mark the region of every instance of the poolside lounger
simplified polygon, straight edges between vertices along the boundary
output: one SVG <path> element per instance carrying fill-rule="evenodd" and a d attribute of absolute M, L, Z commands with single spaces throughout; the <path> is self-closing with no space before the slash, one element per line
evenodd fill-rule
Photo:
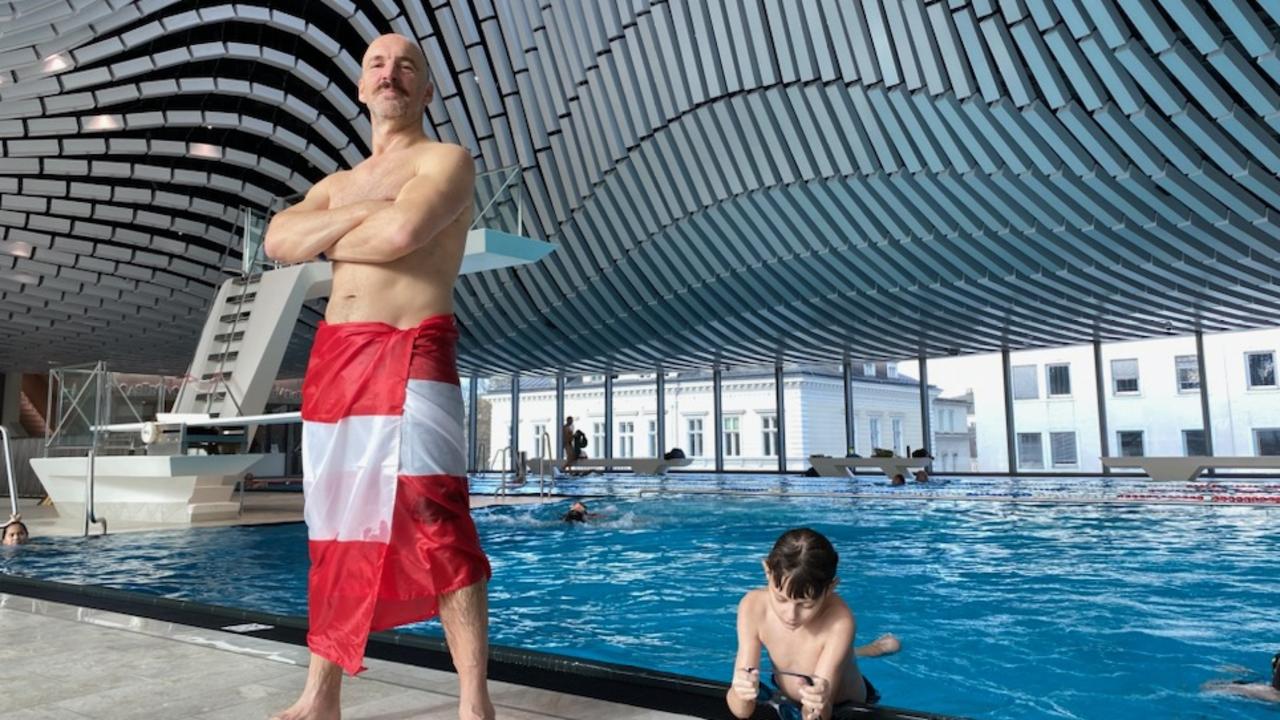
<path fill-rule="evenodd" d="M 898 473 L 905 477 L 909 476 L 911 469 L 927 469 L 931 467 L 932 459 L 927 457 L 915 458 L 892 457 L 852 458 L 836 458 L 816 455 L 809 457 L 810 464 L 822 477 L 848 477 L 847 470 L 853 468 L 878 468 L 887 476 L 891 478 Z"/>
<path fill-rule="evenodd" d="M 570 472 L 578 469 L 629 468 L 636 474 L 651 475 L 665 474 L 670 468 L 688 466 L 694 461 L 690 458 L 669 459 L 653 458 L 616 457 L 618 458 L 592 458 L 575 461 L 570 468 Z M 526 467 L 529 474 L 539 474 L 544 471 L 543 464 L 546 463 L 559 470 L 564 470 L 564 461 L 555 461 L 531 459 L 526 462 Z"/>
<path fill-rule="evenodd" d="M 1249 456 L 1233 457 L 1211 456 L 1130 456 L 1126 457 L 1100 457 L 1102 464 L 1110 469 L 1123 468 L 1141 468 L 1152 480 L 1165 481 L 1194 481 L 1206 468 L 1241 469 L 1280 469 L 1280 456 Z"/>

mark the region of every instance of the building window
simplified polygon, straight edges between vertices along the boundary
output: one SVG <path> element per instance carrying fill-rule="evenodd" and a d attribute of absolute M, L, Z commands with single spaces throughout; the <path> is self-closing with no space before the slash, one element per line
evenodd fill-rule
<path fill-rule="evenodd" d="M 1042 439 L 1041 433 L 1017 433 L 1017 450 L 1018 454 L 1017 463 L 1018 469 L 1044 469 Z"/>
<path fill-rule="evenodd" d="M 699 457 L 703 456 L 703 418 L 687 418 L 688 456 Z"/>
<path fill-rule="evenodd" d="M 741 419 L 739 416 L 723 417 L 723 439 L 724 455 L 731 457 L 741 456 L 741 448 L 740 433 Z"/>
<path fill-rule="evenodd" d="M 899 455 L 903 454 L 903 431 L 901 418 L 892 418 L 891 422 L 893 445 L 894 452 Z"/>
<path fill-rule="evenodd" d="M 622 457 L 634 457 L 634 421 L 619 422 L 619 447 L 615 456 Z"/>
<path fill-rule="evenodd" d="M 1138 360 L 1134 359 L 1111 360 L 1113 388 L 1113 394 L 1135 394 L 1139 392 Z"/>
<path fill-rule="evenodd" d="M 1200 387 L 1199 369 L 1196 355 L 1178 356 L 1175 359 L 1177 386 L 1178 392 L 1189 392 L 1198 391 Z"/>
<path fill-rule="evenodd" d="M 1139 456 L 1144 456 L 1144 444 L 1143 431 L 1117 431 L 1118 447 L 1120 451 L 1120 456 L 1126 457 Z"/>
<path fill-rule="evenodd" d="M 1249 388 L 1262 387 L 1276 387 L 1275 352 L 1251 352 L 1246 354 L 1246 360 Z"/>
<path fill-rule="evenodd" d="M 599 457 L 604 457 L 605 449 L 605 424 L 602 422 L 595 422 L 593 425 L 593 440 L 592 451 Z"/>
<path fill-rule="evenodd" d="M 881 447 L 881 434 L 880 430 L 881 426 L 879 417 L 871 417 L 869 420 L 869 434 L 870 444 L 873 449 L 877 449 Z"/>
<path fill-rule="evenodd" d="M 1078 463 L 1075 432 L 1050 432 L 1050 441 L 1051 461 L 1054 468 L 1076 467 Z"/>
<path fill-rule="evenodd" d="M 1266 455 L 1275 456 L 1280 454 L 1280 428 L 1268 428 L 1266 429 L 1254 429 L 1254 434 L 1256 454 L 1261 456 Z"/>
<path fill-rule="evenodd" d="M 898 367 L 896 362 L 886 363 L 886 377 L 892 379 L 898 377 Z"/>
<path fill-rule="evenodd" d="M 868 362 L 863 364 L 863 375 L 867 377 L 876 377 L 876 368 L 875 363 Z"/>
<path fill-rule="evenodd" d="M 1038 386 L 1035 365 L 1025 365 L 1023 366 L 1015 366 L 1011 368 L 1013 399 L 1038 399 Z"/>
<path fill-rule="evenodd" d="M 1069 364 L 1055 364 L 1046 366 L 1046 380 L 1048 397 L 1066 397 L 1071 395 L 1071 384 L 1070 379 Z"/>
<path fill-rule="evenodd" d="M 1208 454 L 1207 450 L 1205 434 L 1203 429 L 1189 429 L 1182 430 L 1183 448 L 1185 456 L 1204 456 Z"/>
<path fill-rule="evenodd" d="M 778 432 L 777 417 L 774 415 L 764 415 L 762 418 L 762 435 L 763 455 L 767 457 L 772 457 L 778 455 L 778 444 L 777 446 Z"/>
<path fill-rule="evenodd" d="M 648 456 L 652 457 L 656 457 L 660 454 L 657 449 L 657 424 L 656 420 L 650 419 L 648 422 Z"/>
<path fill-rule="evenodd" d="M 545 443 L 546 435 L 546 424 L 534 424 L 533 429 L 535 444 L 536 457 L 542 458 L 549 449 Z"/>

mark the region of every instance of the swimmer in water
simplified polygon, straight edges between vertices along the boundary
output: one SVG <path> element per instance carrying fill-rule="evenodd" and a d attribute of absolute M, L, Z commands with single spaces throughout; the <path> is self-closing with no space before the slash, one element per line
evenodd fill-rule
<path fill-rule="evenodd" d="M 1271 660 L 1271 675 L 1270 684 L 1245 680 L 1223 681 L 1212 681 L 1202 686 L 1205 691 L 1241 696 L 1251 699 L 1273 703 L 1280 703 L 1280 653 L 1276 653 Z"/>

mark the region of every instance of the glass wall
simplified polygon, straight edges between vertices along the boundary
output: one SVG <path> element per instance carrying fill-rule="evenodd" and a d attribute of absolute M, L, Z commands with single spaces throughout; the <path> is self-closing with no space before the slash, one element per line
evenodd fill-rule
<path fill-rule="evenodd" d="M 587 444 L 582 451 L 586 457 L 595 458 L 603 457 L 607 429 L 604 414 L 604 374 L 591 374 L 589 375 L 565 375 L 565 413 L 566 419 L 573 417 L 573 428 L 575 432 L 581 432 L 587 437 Z"/>
<path fill-rule="evenodd" d="M 934 467 L 935 474 L 951 472 L 1006 473 L 1009 467 L 1006 440 L 1004 395 L 1001 357 L 999 353 L 987 353 L 979 355 L 938 357 L 928 359 L 928 379 L 936 394 L 932 401 L 932 420 Z"/>
<path fill-rule="evenodd" d="M 1010 357 L 1010 374 L 1014 413 L 1015 467 L 1017 472 L 1037 475 L 1065 472 L 1101 472 L 1094 350 L 1091 344 L 1011 352 Z"/>
<path fill-rule="evenodd" d="M 617 375 L 613 382 L 613 431 L 612 452 L 614 457 L 655 457 L 661 455 L 657 447 L 656 392 L 656 373 L 633 373 Z"/>
<path fill-rule="evenodd" d="M 774 370 L 772 366 L 735 366 L 722 373 L 722 425 L 719 429 L 724 457 L 724 469 L 729 470 L 776 471 L 778 466 L 778 421 Z M 708 454 L 713 456 L 713 448 L 707 447 Z M 706 422 L 713 422 L 709 415 Z"/>
<path fill-rule="evenodd" d="M 1105 344 L 1102 349 L 1103 371 L 1103 395 L 1106 408 L 1108 452 L 1110 456 L 1184 456 L 1190 454 L 1205 454 L 1205 440 L 1200 399 L 1200 384 L 1194 337 L 1183 337 Z"/>
<path fill-rule="evenodd" d="M 531 459 L 539 458 L 556 459 L 556 444 L 560 435 L 556 420 L 556 410 L 555 375 L 531 375 L 521 374 L 520 379 L 519 420 L 519 451 Z"/>

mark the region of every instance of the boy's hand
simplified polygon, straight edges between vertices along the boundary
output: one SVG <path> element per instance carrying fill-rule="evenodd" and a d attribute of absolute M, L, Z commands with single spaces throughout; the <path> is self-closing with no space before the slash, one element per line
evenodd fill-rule
<path fill-rule="evenodd" d="M 732 688 L 737 697 L 744 701 L 753 703 L 757 700 L 759 688 L 759 670 L 755 668 L 736 668 L 733 679 Z"/>
<path fill-rule="evenodd" d="M 822 717 L 822 713 L 828 702 L 831 686 L 830 682 L 820 677 L 812 676 L 813 684 L 802 685 L 799 689 L 799 693 L 802 706 L 804 720 L 817 720 Z"/>

